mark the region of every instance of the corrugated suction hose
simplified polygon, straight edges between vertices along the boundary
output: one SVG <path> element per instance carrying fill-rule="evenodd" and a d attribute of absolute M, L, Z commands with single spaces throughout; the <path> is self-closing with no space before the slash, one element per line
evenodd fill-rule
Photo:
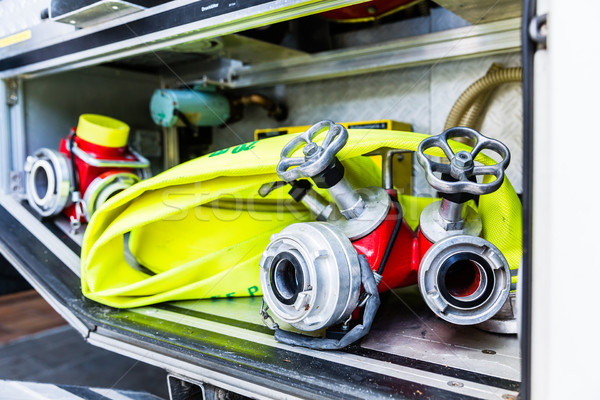
<path fill-rule="evenodd" d="M 445 125 L 444 130 L 448 129 L 455 126 L 465 126 L 474 127 L 473 125 L 477 123 L 481 111 L 487 102 L 494 88 L 501 84 L 507 83 L 522 82 L 522 67 L 504 68 L 493 65 L 490 69 L 487 74 L 472 84 L 459 96 L 448 115 Z"/>

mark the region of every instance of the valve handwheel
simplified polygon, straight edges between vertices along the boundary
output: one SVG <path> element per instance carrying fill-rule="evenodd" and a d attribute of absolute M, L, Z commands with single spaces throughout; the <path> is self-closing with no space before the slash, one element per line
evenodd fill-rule
<path fill-rule="evenodd" d="M 460 193 L 467 193 L 475 195 L 482 195 L 492 193 L 500 187 L 504 180 L 504 172 L 510 161 L 510 152 L 506 146 L 499 141 L 485 136 L 473 129 L 466 127 L 453 127 L 439 135 L 430 137 L 421 142 L 417 151 L 417 159 L 426 172 L 427 180 L 432 187 L 440 192 L 449 194 Z M 483 149 L 490 150 L 500 155 L 502 160 L 492 165 L 475 166 L 474 160 Z M 476 142 L 471 152 L 462 150 L 455 153 L 448 144 L 448 140 L 457 137 L 466 137 Z M 431 160 L 425 156 L 424 151 L 434 147 L 439 147 L 444 153 L 451 164 L 445 164 Z M 477 183 L 472 177 L 491 175 L 497 177 L 494 181 L 486 183 Z M 454 179 L 443 180 L 435 176 L 433 172 L 439 172 Z"/>
<path fill-rule="evenodd" d="M 280 162 L 278 163 L 276 171 L 281 179 L 289 182 L 297 179 L 313 177 L 326 169 L 335 159 L 336 154 L 343 148 L 348 139 L 348 133 L 346 128 L 329 120 L 323 120 L 313 125 L 306 131 L 293 139 L 282 149 Z M 328 131 L 325 138 L 320 146 L 313 139 L 324 131 Z M 303 147 L 304 158 L 300 157 L 291 157 L 300 147 Z"/>

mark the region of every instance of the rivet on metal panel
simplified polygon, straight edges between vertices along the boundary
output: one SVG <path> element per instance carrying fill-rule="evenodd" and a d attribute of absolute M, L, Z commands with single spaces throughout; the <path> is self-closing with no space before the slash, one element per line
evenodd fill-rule
<path fill-rule="evenodd" d="M 19 99 L 18 96 L 18 83 L 16 79 L 10 79 L 12 80 L 7 80 L 5 84 L 6 86 L 6 103 L 7 105 L 12 106 L 17 104 Z"/>
<path fill-rule="evenodd" d="M 11 193 L 24 193 L 22 172 L 20 171 L 10 171 L 10 189 Z"/>
<path fill-rule="evenodd" d="M 446 383 L 450 386 L 455 387 L 464 387 L 464 384 L 460 382 L 456 381 L 449 381 Z"/>

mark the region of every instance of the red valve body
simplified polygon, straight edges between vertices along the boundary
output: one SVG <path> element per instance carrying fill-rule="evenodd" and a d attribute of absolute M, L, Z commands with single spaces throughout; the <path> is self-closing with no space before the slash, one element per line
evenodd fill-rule
<path fill-rule="evenodd" d="M 84 140 L 75 135 L 75 144 L 92 158 L 99 159 L 126 161 L 136 161 L 137 157 L 131 152 L 127 146 L 119 147 L 108 147 L 95 144 Z M 135 169 L 107 167 L 96 167 L 88 164 L 78 157 L 74 155 L 79 183 L 79 188 L 82 199 L 87 189 L 93 180 L 100 176 L 105 177 L 116 173 L 129 172 L 135 173 Z M 71 156 L 69 149 L 69 137 L 61 139 L 59 150 L 62 153 L 70 160 Z M 75 205 L 71 204 L 62 211 L 68 217 L 76 217 Z M 76 132 L 76 128 L 71 128 L 71 136 Z M 82 221 L 86 221 L 85 216 L 81 216 Z"/>
<path fill-rule="evenodd" d="M 396 288 L 412 285 L 417 283 L 420 261 L 432 244 L 420 231 L 416 235 L 406 221 L 402 220 L 401 226 L 396 237 L 382 276 L 382 282 L 379 286 L 379 293 Z M 373 270 L 377 271 L 384 255 L 387 245 L 390 240 L 395 226 L 398 213 L 395 206 L 392 206 L 384 221 L 370 234 L 352 243 L 358 253 L 366 256 Z M 397 197 L 396 190 L 387 190 L 391 196 Z"/>

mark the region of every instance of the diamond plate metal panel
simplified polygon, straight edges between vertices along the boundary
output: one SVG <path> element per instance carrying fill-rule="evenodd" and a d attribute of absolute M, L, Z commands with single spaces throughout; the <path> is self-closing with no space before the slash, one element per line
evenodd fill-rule
<path fill-rule="evenodd" d="M 431 134 L 442 132 L 447 115 L 455 101 L 466 88 L 486 73 L 491 64 L 495 62 L 505 67 L 520 66 L 520 55 L 516 53 L 451 62 L 435 65 L 431 73 Z M 506 144 L 511 151 L 511 164 L 507 170 L 507 174 L 518 193 L 522 191 L 522 101 L 521 86 L 517 84 L 507 84 L 499 87 L 490 100 L 490 105 L 485 115 L 481 128 L 483 134 L 500 140 Z"/>
<path fill-rule="evenodd" d="M 351 77 L 283 86 L 275 89 L 275 93 L 286 101 L 290 111 L 288 119 L 280 124 L 266 117 L 264 111 L 256 107 L 247 108 L 244 120 L 224 128 L 215 129 L 214 148 L 220 148 L 236 144 L 242 141 L 252 140 L 255 128 L 273 128 L 279 126 L 308 125 L 323 119 L 331 119 L 335 121 L 352 121 L 387 118 L 411 123 L 416 131 L 429 132 L 429 67 L 412 68 Z"/>
<path fill-rule="evenodd" d="M 519 54 L 508 54 L 377 73 L 351 77 L 283 86 L 260 92 L 273 94 L 287 102 L 290 112 L 289 119 L 280 124 L 266 117 L 265 112 L 257 107 L 247 108 L 245 119 L 228 127 L 215 129 L 213 148 L 218 149 L 253 140 L 253 133 L 256 128 L 274 128 L 278 126 L 308 125 L 323 119 L 331 119 L 335 121 L 349 121 L 387 118 L 412 123 L 414 131 L 434 134 L 441 133 L 447 114 L 462 91 L 486 72 L 493 61 L 506 66 L 516 66 L 520 64 Z M 511 150 L 513 158 L 507 174 L 519 193 L 522 187 L 521 89 L 519 85 L 510 84 L 500 88 L 491 100 L 491 105 L 482 124 L 482 133 L 503 140 Z M 416 166 L 414 180 L 415 194 L 424 196 L 434 194 L 422 175 L 422 168 Z"/>

